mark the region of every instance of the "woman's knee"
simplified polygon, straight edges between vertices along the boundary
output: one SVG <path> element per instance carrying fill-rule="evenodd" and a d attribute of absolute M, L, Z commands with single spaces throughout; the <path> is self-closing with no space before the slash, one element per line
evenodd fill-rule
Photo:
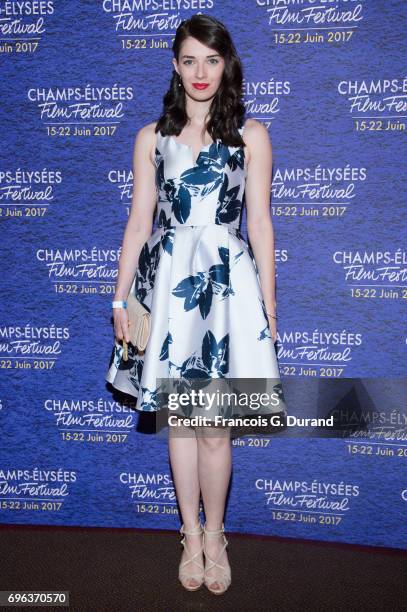
<path fill-rule="evenodd" d="M 216 427 L 212 428 L 204 427 L 195 428 L 198 444 L 207 449 L 215 451 L 229 445 L 230 443 L 230 427 Z"/>

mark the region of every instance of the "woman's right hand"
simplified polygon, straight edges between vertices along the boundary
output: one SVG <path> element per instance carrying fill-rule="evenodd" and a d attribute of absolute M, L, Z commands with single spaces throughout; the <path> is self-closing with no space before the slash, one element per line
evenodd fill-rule
<path fill-rule="evenodd" d="M 128 325 L 128 314 L 126 308 L 113 308 L 114 327 L 114 331 L 116 339 L 120 341 L 124 340 L 128 343 L 130 340 Z"/>

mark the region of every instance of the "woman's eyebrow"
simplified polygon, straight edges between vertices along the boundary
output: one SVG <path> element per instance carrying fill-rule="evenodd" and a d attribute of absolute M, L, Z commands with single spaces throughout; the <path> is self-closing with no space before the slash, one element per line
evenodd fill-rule
<path fill-rule="evenodd" d="M 195 56 L 189 55 L 185 55 L 181 56 L 181 59 L 188 58 L 196 59 L 195 58 Z M 218 54 L 212 54 L 210 55 L 205 56 L 208 58 L 214 57 L 218 57 L 220 55 Z"/>

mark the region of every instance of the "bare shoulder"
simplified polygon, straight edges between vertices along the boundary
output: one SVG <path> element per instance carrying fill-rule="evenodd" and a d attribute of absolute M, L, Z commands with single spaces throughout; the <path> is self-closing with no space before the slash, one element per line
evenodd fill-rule
<path fill-rule="evenodd" d="M 158 122 L 153 122 L 148 124 L 147 124 L 140 128 L 137 133 L 136 138 L 140 140 L 138 141 L 148 142 L 148 140 L 152 141 L 155 137 L 155 127 L 157 123 Z"/>
<path fill-rule="evenodd" d="M 154 164 L 154 155 L 157 139 L 157 135 L 155 132 L 155 128 L 158 122 L 152 122 L 145 125 L 139 129 L 136 135 L 135 148 L 144 153 L 149 155 L 150 161 Z"/>
<path fill-rule="evenodd" d="M 271 142 L 268 130 L 264 124 L 253 118 L 249 118 L 245 120 L 243 137 L 246 147 L 248 162 L 252 156 L 254 149 L 261 154 L 271 149 Z"/>
<path fill-rule="evenodd" d="M 245 123 L 244 132 L 244 138 L 245 142 L 257 142 L 258 138 L 261 141 L 270 140 L 269 133 L 267 127 L 262 123 L 257 120 L 252 118 L 248 118 Z"/>

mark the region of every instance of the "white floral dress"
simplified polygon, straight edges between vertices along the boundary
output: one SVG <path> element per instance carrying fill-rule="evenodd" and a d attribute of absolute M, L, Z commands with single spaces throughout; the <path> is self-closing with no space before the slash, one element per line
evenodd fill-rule
<path fill-rule="evenodd" d="M 247 170 L 244 148 L 224 145 L 219 139 L 203 147 L 194 164 L 192 148 L 158 132 L 155 152 L 158 226 L 143 246 L 131 290 L 151 313 L 152 324 L 148 345 L 142 354 L 129 344 L 128 361 L 122 359 L 123 346 L 115 340 L 105 379 L 119 390 L 137 398 L 136 408 L 143 411 L 160 410 L 158 378 L 261 378 L 274 379 L 274 387 L 280 394 L 281 402 L 275 413 L 285 410 L 277 360 L 261 290 L 258 271 L 252 251 L 239 229 L 241 219 Z"/>

